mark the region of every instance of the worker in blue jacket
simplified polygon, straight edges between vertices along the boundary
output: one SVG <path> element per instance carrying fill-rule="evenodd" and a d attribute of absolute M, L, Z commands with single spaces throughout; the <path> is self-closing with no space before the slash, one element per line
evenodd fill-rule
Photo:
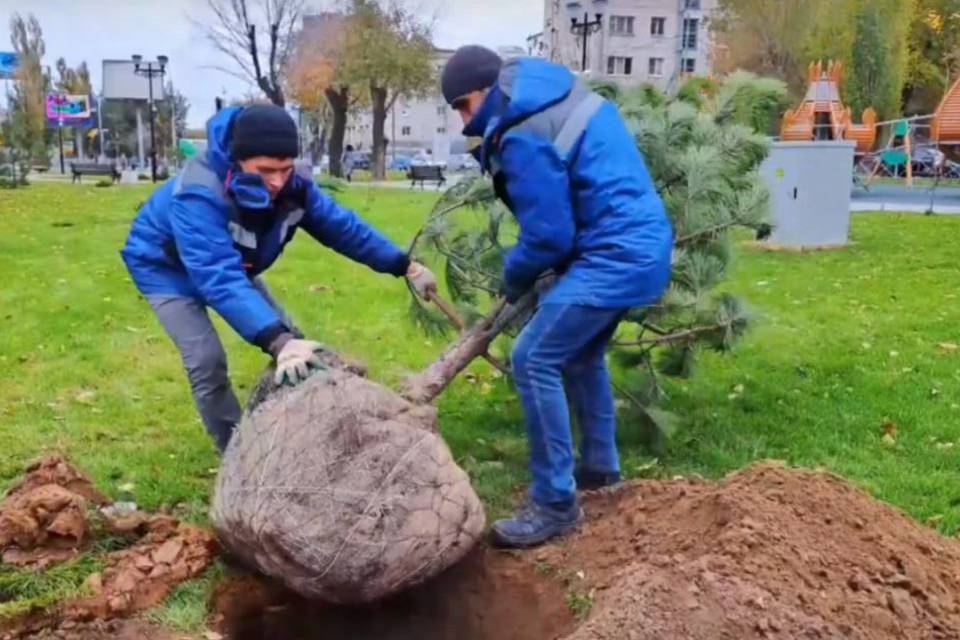
<path fill-rule="evenodd" d="M 225 351 L 206 310 L 211 307 L 244 339 L 277 359 L 276 382 L 296 385 L 322 366 L 319 343 L 303 339 L 289 317 L 271 295 L 260 275 L 274 263 L 300 227 L 326 246 L 379 272 L 406 278 L 422 297 L 436 289 L 436 279 L 428 269 L 410 260 L 405 252 L 355 215 L 326 196 L 309 177 L 295 172 L 294 159 L 298 154 L 298 133 L 294 121 L 282 108 L 267 104 L 223 109 L 208 122 L 208 148 L 205 157 L 190 161 L 183 170 L 154 193 L 136 217 L 122 254 L 130 274 L 180 352 L 202 422 L 221 451 L 225 449 L 243 413 L 229 381 Z"/>
<path fill-rule="evenodd" d="M 517 301 L 548 271 L 559 276 L 555 284 L 540 296 L 537 311 L 517 339 L 512 358 L 514 380 L 524 408 L 530 449 L 532 481 L 528 503 L 513 517 L 493 524 L 494 539 L 505 546 L 533 546 L 572 529 L 582 517 L 575 488 L 594 489 L 620 482 L 620 469 L 615 437 L 615 408 L 604 352 L 621 319 L 630 308 L 652 304 L 663 295 L 671 276 L 672 229 L 642 157 L 615 106 L 592 92 L 564 66 L 531 57 L 503 62 L 493 51 L 472 45 L 458 50 L 444 67 L 441 82 L 446 101 L 463 116 L 465 137 L 483 140 L 476 152 L 484 170 L 491 174 L 497 194 L 512 211 L 519 225 L 519 241 L 506 257 L 503 273 L 504 293 L 509 302 Z M 582 435 L 578 463 L 575 467 L 568 400 L 572 403 Z"/>

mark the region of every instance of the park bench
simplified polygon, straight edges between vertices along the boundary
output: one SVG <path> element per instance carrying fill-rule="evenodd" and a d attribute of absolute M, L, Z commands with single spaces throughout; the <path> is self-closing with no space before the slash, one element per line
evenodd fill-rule
<path fill-rule="evenodd" d="M 115 182 L 120 181 L 121 175 L 114 164 L 90 163 L 81 163 L 75 162 L 71 164 L 72 182 L 82 181 L 82 175 L 109 176 Z"/>
<path fill-rule="evenodd" d="M 411 167 L 408 173 L 408 177 L 411 181 L 411 189 L 419 182 L 423 190 L 426 181 L 437 182 L 438 187 L 443 186 L 446 182 L 442 167 L 435 165 L 416 165 Z"/>

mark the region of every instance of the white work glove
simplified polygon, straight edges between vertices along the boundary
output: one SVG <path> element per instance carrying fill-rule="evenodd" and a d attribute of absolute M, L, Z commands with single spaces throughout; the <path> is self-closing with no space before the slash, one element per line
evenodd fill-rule
<path fill-rule="evenodd" d="M 277 364 L 275 376 L 275 384 L 282 385 L 296 386 L 308 378 L 315 371 L 325 371 L 326 369 L 319 355 L 324 351 L 323 345 L 315 341 L 296 339 L 289 339 L 277 355 Z"/>
<path fill-rule="evenodd" d="M 414 290 L 422 299 L 429 299 L 429 293 L 437 293 L 438 282 L 436 277 L 430 269 L 423 265 L 417 262 L 411 262 L 406 275 L 407 279 Z"/>

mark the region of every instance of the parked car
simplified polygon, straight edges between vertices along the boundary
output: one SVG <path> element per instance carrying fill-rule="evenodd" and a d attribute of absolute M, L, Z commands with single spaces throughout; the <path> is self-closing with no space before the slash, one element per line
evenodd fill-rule
<path fill-rule="evenodd" d="M 390 170 L 401 171 L 407 171 L 411 168 L 412 160 L 409 156 L 403 155 L 398 155 L 390 160 L 389 167 Z"/>
<path fill-rule="evenodd" d="M 453 171 L 460 171 L 467 172 L 480 170 L 480 165 L 471 154 L 458 154 L 450 157 L 449 167 Z"/>
<path fill-rule="evenodd" d="M 941 174 L 945 166 L 946 157 L 944 153 L 937 148 L 932 146 L 920 146 L 912 154 L 912 171 L 915 176 L 933 177 Z"/>
<path fill-rule="evenodd" d="M 439 161 L 435 160 L 432 154 L 428 152 L 421 151 L 414 156 L 411 161 L 411 165 L 416 166 L 438 166 L 444 169 L 447 169 L 447 161 Z"/>
<path fill-rule="evenodd" d="M 362 151 L 354 152 L 354 159 L 353 170 L 363 170 L 370 171 L 372 161 L 370 152 Z"/>

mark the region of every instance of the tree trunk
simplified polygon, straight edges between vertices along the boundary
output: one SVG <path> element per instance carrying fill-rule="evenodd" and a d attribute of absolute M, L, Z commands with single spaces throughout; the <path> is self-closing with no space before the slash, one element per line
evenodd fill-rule
<path fill-rule="evenodd" d="M 324 92 L 330 106 L 333 118 L 329 141 L 330 174 L 338 178 L 343 176 L 342 165 L 342 159 L 344 147 L 344 142 L 349 104 L 349 87 L 342 87 L 339 91 L 329 88 Z"/>
<path fill-rule="evenodd" d="M 485 320 L 466 332 L 437 359 L 424 370 L 408 379 L 401 390 L 402 395 L 414 403 L 423 404 L 431 402 L 476 358 L 486 353 L 493 340 L 519 319 L 531 312 L 537 302 L 537 294 L 529 293 L 513 305 L 501 305 Z"/>
<path fill-rule="evenodd" d="M 386 180 L 386 169 L 385 165 L 386 149 L 384 129 L 387 115 L 386 103 L 387 99 L 387 89 L 371 85 L 370 90 L 372 102 L 373 128 L 373 143 L 371 165 L 374 180 Z"/>

